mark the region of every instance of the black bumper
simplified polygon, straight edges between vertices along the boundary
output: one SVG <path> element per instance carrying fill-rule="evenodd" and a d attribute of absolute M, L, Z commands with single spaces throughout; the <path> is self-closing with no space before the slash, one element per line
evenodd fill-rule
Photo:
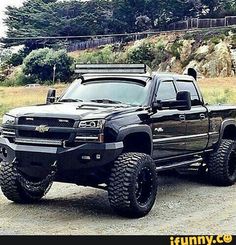
<path fill-rule="evenodd" d="M 26 174 L 33 177 L 42 177 L 48 174 L 55 162 L 59 171 L 74 170 L 85 169 L 97 167 L 102 166 L 114 161 L 121 153 L 123 149 L 123 142 L 107 143 L 86 143 L 79 146 L 68 148 L 60 147 L 42 146 L 22 145 L 10 143 L 8 139 L 0 137 L 0 159 L 10 162 L 15 162 L 17 168 Z"/>

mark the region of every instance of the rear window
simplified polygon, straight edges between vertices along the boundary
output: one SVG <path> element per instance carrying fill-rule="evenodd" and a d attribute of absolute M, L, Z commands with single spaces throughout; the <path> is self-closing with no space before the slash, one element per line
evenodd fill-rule
<path fill-rule="evenodd" d="M 177 86 L 179 91 L 189 91 L 191 95 L 192 106 L 199 105 L 201 105 L 201 101 L 196 88 L 193 82 L 191 81 L 177 81 Z"/>

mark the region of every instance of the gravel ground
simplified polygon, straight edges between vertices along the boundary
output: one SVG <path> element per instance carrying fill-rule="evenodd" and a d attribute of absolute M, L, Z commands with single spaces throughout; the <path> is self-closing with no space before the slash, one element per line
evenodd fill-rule
<path fill-rule="evenodd" d="M 74 185 L 55 183 L 50 191 L 42 201 L 34 205 L 17 205 L 10 202 L 0 193 L 0 235 L 69 235 L 147 235 L 176 234 L 236 234 L 236 185 L 229 187 L 215 187 L 208 184 L 206 180 L 200 180 L 199 177 L 190 173 L 183 175 L 177 175 L 171 174 L 159 176 L 159 190 L 155 206 L 147 217 L 139 219 L 128 219 L 116 216 L 109 206 L 107 195 L 105 191 L 81 187 Z"/>

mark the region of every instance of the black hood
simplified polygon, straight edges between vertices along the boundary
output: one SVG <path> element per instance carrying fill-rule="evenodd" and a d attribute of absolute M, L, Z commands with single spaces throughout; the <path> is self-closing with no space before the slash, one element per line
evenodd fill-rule
<path fill-rule="evenodd" d="M 69 118 L 77 120 L 86 119 L 104 119 L 108 117 L 113 115 L 134 112 L 139 108 L 125 105 L 111 105 L 107 104 L 89 103 L 54 103 L 56 104 L 44 105 L 40 105 L 25 107 L 18 108 L 11 110 L 8 114 L 17 117 L 24 116 L 33 117 L 37 117 L 43 116 L 41 117 Z"/>

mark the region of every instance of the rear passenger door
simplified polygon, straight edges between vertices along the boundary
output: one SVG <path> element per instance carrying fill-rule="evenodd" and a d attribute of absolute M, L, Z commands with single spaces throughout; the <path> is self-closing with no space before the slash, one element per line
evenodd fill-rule
<path fill-rule="evenodd" d="M 186 150 L 184 137 L 186 133 L 186 123 L 183 117 L 183 112 L 175 109 L 165 109 L 159 111 L 151 116 L 152 129 L 153 133 L 153 144 L 154 148 L 153 153 L 153 158 L 158 159 L 167 157 L 178 156 L 184 154 Z M 166 80 L 160 82 L 159 86 L 156 92 L 156 100 L 164 102 L 172 101 L 176 100 L 177 91 L 175 86 L 173 80 Z"/>
<path fill-rule="evenodd" d="M 178 80 L 177 79 L 176 84 L 178 91 L 189 91 L 191 95 L 192 108 L 188 111 L 184 111 L 186 123 L 187 124 L 186 133 L 186 149 L 187 153 L 191 153 L 191 152 L 204 150 L 208 143 L 208 126 L 209 128 L 207 110 L 204 105 L 203 102 L 194 82 L 190 80 Z"/>

